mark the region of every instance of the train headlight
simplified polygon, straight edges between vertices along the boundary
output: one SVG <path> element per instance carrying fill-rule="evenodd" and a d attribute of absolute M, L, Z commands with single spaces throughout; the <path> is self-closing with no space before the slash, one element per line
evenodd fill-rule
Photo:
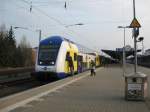
<path fill-rule="evenodd" d="M 50 62 L 54 65 L 54 61 Z"/>

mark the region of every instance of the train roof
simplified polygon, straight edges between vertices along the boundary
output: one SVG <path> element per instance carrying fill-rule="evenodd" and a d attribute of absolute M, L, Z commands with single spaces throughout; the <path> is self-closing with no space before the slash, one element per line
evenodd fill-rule
<path fill-rule="evenodd" d="M 55 45 L 59 45 L 63 42 L 61 41 L 67 41 L 71 43 L 76 44 L 79 49 L 79 52 L 86 53 L 91 53 L 95 52 L 95 51 L 84 46 L 74 42 L 68 39 L 61 36 L 51 36 L 45 39 L 40 41 L 40 45 L 49 45 L 50 44 Z"/>
<path fill-rule="evenodd" d="M 79 48 L 79 52 L 84 53 L 96 55 L 95 53 L 97 52 L 84 46 L 79 44 L 77 44 L 78 48 Z"/>
<path fill-rule="evenodd" d="M 40 41 L 40 44 L 48 45 L 49 44 L 52 42 L 53 44 L 57 44 L 58 45 L 62 43 L 62 41 L 67 41 L 71 43 L 75 43 L 71 41 L 70 40 L 60 36 L 51 36 L 45 39 Z"/>

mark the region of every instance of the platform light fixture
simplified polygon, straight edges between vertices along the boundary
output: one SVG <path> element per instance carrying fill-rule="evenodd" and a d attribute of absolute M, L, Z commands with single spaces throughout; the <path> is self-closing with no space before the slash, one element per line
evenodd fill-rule
<path fill-rule="evenodd" d="M 22 29 L 32 31 L 39 32 L 39 43 L 41 41 L 41 37 L 42 31 L 41 29 L 33 30 L 30 29 L 26 27 L 20 27 L 16 26 L 12 28 L 17 29 Z"/>
<path fill-rule="evenodd" d="M 125 70 L 126 64 L 126 60 L 125 57 L 126 59 L 125 48 L 125 32 L 126 28 L 131 28 L 128 26 L 118 26 L 118 28 L 120 28 L 124 29 L 124 38 L 123 51 L 123 76 L 125 76 Z"/>
<path fill-rule="evenodd" d="M 85 24 L 81 23 L 78 23 L 76 24 L 67 25 L 64 27 L 76 26 L 81 26 Z"/>
<path fill-rule="evenodd" d="M 144 54 L 144 42 L 143 44 L 144 37 L 139 37 L 138 40 L 138 42 L 142 42 L 142 54 Z"/>

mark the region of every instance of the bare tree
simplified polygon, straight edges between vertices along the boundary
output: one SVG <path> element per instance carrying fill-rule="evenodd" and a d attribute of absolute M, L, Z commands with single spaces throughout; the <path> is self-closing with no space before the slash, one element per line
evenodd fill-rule
<path fill-rule="evenodd" d="M 6 30 L 5 25 L 2 25 L 0 28 L 0 53 L 1 51 L 0 56 L 0 66 L 4 66 L 2 67 L 9 66 L 13 66 L 14 58 L 13 59 L 15 52 L 16 48 L 16 44 L 15 37 L 12 27 L 9 29 L 9 31 Z"/>
<path fill-rule="evenodd" d="M 29 42 L 27 40 L 25 36 L 23 36 L 18 47 L 20 48 L 22 55 L 22 57 L 24 61 L 23 64 L 24 62 L 23 66 L 31 66 L 32 64 L 32 49 Z"/>
<path fill-rule="evenodd" d="M 32 66 L 33 64 L 32 49 L 29 42 L 27 40 L 25 36 L 23 36 L 18 46 L 16 46 L 16 42 L 14 32 L 12 27 L 11 26 L 9 30 L 6 30 L 6 28 L 4 24 L 0 26 L 0 65 L 1 69 L 3 67 L 17 67 Z"/>

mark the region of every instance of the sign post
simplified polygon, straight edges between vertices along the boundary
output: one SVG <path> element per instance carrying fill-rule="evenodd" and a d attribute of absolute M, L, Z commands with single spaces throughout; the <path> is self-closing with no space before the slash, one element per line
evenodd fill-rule
<path fill-rule="evenodd" d="M 144 73 L 137 72 L 137 38 L 139 34 L 139 29 L 141 26 L 137 19 L 136 20 L 135 11 L 135 0 L 133 0 L 133 13 L 134 17 L 130 25 L 130 28 L 133 28 L 133 32 L 131 33 L 133 33 L 134 43 L 134 56 L 135 60 L 133 61 L 135 61 L 134 66 L 134 73 L 128 76 L 125 76 L 125 99 L 128 100 L 145 100 L 145 99 L 147 95 L 147 75 L 143 74 Z"/>

